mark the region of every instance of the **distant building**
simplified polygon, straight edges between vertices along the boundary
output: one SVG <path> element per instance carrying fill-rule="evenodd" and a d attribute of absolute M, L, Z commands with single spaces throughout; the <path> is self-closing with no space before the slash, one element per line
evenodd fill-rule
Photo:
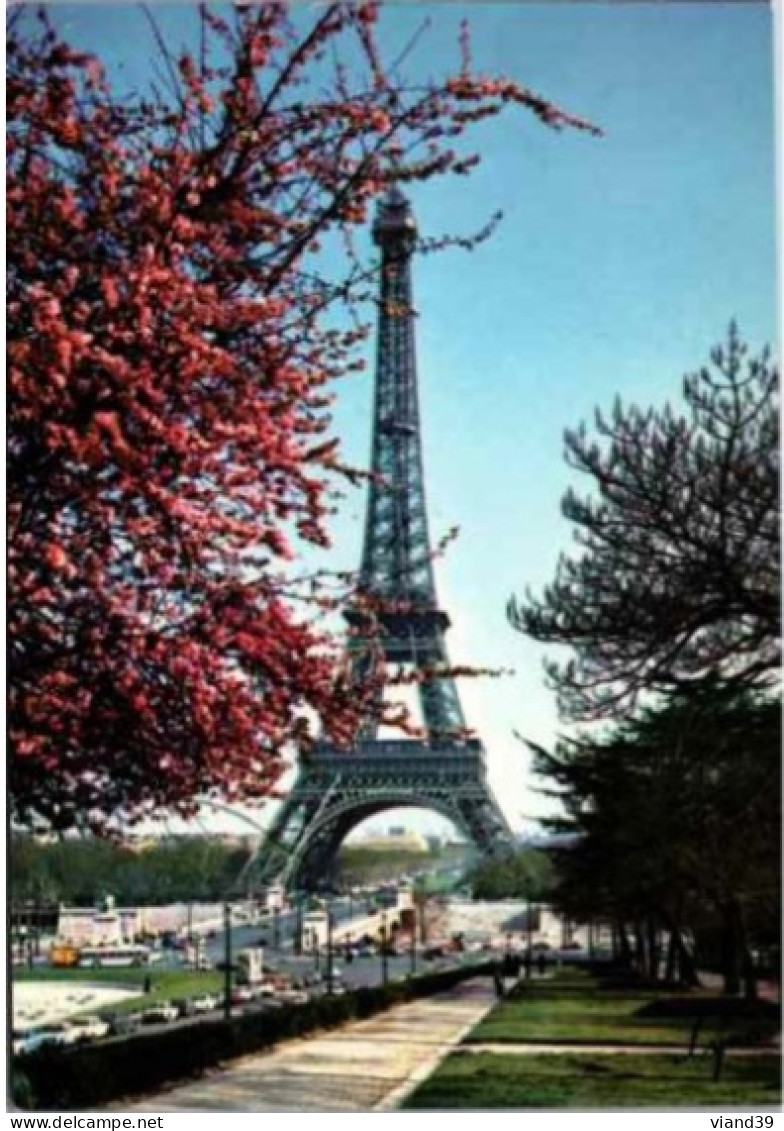
<path fill-rule="evenodd" d="M 353 847 L 358 848 L 365 848 L 374 850 L 405 851 L 426 853 L 428 849 L 427 839 L 421 834 L 400 829 L 393 833 L 390 829 L 386 835 L 383 834 L 364 838 L 360 841 L 354 842 Z"/>

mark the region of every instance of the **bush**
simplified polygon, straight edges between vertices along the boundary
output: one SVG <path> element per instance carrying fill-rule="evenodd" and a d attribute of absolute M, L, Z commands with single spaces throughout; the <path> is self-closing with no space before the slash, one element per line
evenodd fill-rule
<path fill-rule="evenodd" d="M 637 1011 L 639 1017 L 661 1018 L 684 1017 L 682 1018 L 713 1017 L 729 1019 L 743 1018 L 777 1020 L 779 1016 L 779 1007 L 771 1002 L 750 1000 L 725 996 L 705 998 L 696 995 L 688 997 L 662 998 L 646 1004 Z"/>

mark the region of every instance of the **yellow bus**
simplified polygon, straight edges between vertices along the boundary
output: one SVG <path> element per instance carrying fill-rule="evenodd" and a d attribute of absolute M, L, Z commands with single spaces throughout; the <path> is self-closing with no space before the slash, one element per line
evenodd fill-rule
<path fill-rule="evenodd" d="M 50 961 L 52 966 L 57 967 L 76 967 L 79 963 L 80 952 L 79 948 L 71 944 L 59 943 L 52 946 L 50 953 Z"/>

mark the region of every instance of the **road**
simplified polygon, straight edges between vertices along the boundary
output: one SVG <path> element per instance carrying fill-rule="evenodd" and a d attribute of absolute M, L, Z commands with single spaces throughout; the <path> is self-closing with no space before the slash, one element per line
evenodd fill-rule
<path fill-rule="evenodd" d="M 311 979 L 318 974 L 325 983 L 327 979 L 327 953 L 324 945 L 316 955 L 311 948 L 298 956 L 293 950 L 298 918 L 295 910 L 264 916 L 255 924 L 234 924 L 231 929 L 230 952 L 233 960 L 240 950 L 263 945 L 265 966 L 299 980 Z M 340 942 L 337 931 L 333 949 L 333 978 L 347 987 L 379 984 L 384 978 L 384 965 L 379 954 L 346 961 L 345 944 Z M 362 898 L 337 897 L 329 903 L 335 928 L 356 922 L 355 941 L 363 934 L 362 923 L 367 921 L 368 916 L 380 910 L 372 895 Z M 417 945 L 413 963 L 407 937 L 404 951 L 397 955 L 388 955 L 385 963 L 387 980 L 394 980 L 408 976 L 413 971 L 436 968 L 444 962 L 425 961 L 421 945 Z M 203 952 L 212 967 L 226 962 L 226 937 L 224 931 L 215 927 L 203 941 Z M 183 964 L 180 952 L 166 951 L 157 965 L 171 967 Z M 396 916 L 395 909 L 389 909 L 390 920 Z M 460 960 L 460 956 L 454 956 L 452 960 Z M 370 932 L 377 936 L 377 930 Z"/>

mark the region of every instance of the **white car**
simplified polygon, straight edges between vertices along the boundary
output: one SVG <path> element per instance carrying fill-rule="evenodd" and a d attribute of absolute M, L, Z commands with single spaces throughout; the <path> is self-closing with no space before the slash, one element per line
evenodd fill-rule
<path fill-rule="evenodd" d="M 274 983 L 270 981 L 266 981 L 255 984 L 252 988 L 253 998 L 270 998 L 275 997 L 278 991 Z"/>
<path fill-rule="evenodd" d="M 210 1012 L 218 1008 L 220 1000 L 217 996 L 207 993 L 190 999 L 189 1004 L 193 1013 L 203 1013 Z"/>
<path fill-rule="evenodd" d="M 307 1004 L 311 997 L 306 990 L 288 989 L 279 992 L 277 996 L 279 1001 L 286 1004 Z"/>
<path fill-rule="evenodd" d="M 177 1020 L 179 1016 L 179 1012 L 176 1006 L 169 1002 L 165 1001 L 148 1006 L 141 1015 L 143 1023 L 164 1022 L 171 1022 Z"/>
<path fill-rule="evenodd" d="M 71 1018 L 68 1023 L 69 1028 L 75 1032 L 75 1041 L 93 1041 L 101 1039 L 107 1036 L 110 1030 L 109 1024 L 96 1015 Z"/>

